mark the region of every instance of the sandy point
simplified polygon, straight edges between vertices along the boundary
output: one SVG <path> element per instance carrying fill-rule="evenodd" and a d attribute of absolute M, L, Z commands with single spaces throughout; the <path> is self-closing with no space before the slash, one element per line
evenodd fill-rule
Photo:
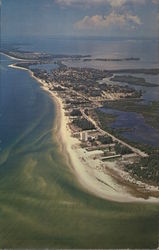
<path fill-rule="evenodd" d="M 34 76 L 33 72 L 28 69 L 17 66 L 13 64 L 8 66 L 10 67 L 28 71 L 30 75 L 40 83 L 43 90 L 48 92 L 51 96 L 56 107 L 56 119 L 53 130 L 54 130 L 61 153 L 67 160 L 68 165 L 73 172 L 81 186 L 82 189 L 98 197 L 108 200 L 127 203 L 132 202 L 144 202 L 154 203 L 159 202 L 159 198 L 152 197 L 152 196 L 146 199 L 141 196 L 137 196 L 130 191 L 128 186 L 120 184 L 116 179 L 111 176 L 109 171 L 102 172 L 102 162 L 98 159 L 93 159 L 88 151 L 80 147 L 80 141 L 76 138 L 73 137 L 70 129 L 68 126 L 69 121 L 69 117 L 65 115 L 65 111 L 63 103 L 61 98 L 54 92 L 49 89 L 48 84 L 44 81 Z M 114 168 L 113 162 L 107 162 L 108 168 Z"/>

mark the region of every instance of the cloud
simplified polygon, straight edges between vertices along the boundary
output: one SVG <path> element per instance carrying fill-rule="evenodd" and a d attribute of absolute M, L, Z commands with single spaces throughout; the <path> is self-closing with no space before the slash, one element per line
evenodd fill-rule
<path fill-rule="evenodd" d="M 142 24 L 140 19 L 138 16 L 127 13 L 123 14 L 118 14 L 114 11 L 109 14 L 110 15 L 105 16 L 99 15 L 90 16 L 86 16 L 81 20 L 75 23 L 75 27 L 79 29 L 101 29 L 108 28 L 113 26 L 120 27 L 129 27 L 133 28 L 137 26 Z"/>
<path fill-rule="evenodd" d="M 123 5 L 128 3 L 139 4 L 144 4 L 145 2 L 145 0 L 107 0 L 108 3 L 113 7 L 119 7 L 123 6 Z"/>
<path fill-rule="evenodd" d="M 107 4 L 113 7 L 120 7 L 124 5 L 129 3 L 132 4 L 144 4 L 148 1 L 152 1 L 154 3 L 158 2 L 159 0 L 56 0 L 56 4 L 57 3 L 64 6 L 79 5 L 85 5 L 89 6 L 96 5 L 107 5 Z"/>

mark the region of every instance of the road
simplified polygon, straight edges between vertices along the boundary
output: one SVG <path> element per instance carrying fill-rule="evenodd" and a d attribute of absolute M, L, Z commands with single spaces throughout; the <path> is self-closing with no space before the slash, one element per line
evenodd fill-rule
<path fill-rule="evenodd" d="M 86 115 L 84 111 L 85 110 L 81 108 L 80 110 L 84 118 L 93 124 L 95 127 L 101 134 L 106 135 L 111 137 L 113 141 L 115 141 L 123 145 L 124 146 L 128 147 L 128 148 L 133 151 L 132 152 L 140 156 L 141 157 L 148 157 L 148 154 L 147 154 L 139 149 L 132 146 L 118 138 L 108 132 L 101 129 L 98 125 L 95 120 L 94 120 L 89 116 Z M 87 100 L 88 102 L 88 100 L 92 103 L 92 107 L 95 108 L 95 107 L 99 107 L 99 102 L 95 101 L 92 101 L 92 99 L 82 94 L 77 92 L 78 91 L 72 90 L 72 93 L 77 94 L 75 95 L 82 97 L 80 98 Z"/>
<path fill-rule="evenodd" d="M 109 136 L 114 140 L 112 141 L 115 141 L 123 145 L 124 146 L 128 147 L 130 149 L 136 154 L 142 157 L 149 157 L 147 156 L 149 155 L 144 152 L 130 145 L 118 138 L 117 138 L 113 135 L 108 132 L 101 129 L 98 125 L 96 121 L 91 118 L 91 117 L 86 115 L 83 109 L 80 109 L 81 112 L 84 118 L 93 124 L 95 127 L 101 134 Z"/>

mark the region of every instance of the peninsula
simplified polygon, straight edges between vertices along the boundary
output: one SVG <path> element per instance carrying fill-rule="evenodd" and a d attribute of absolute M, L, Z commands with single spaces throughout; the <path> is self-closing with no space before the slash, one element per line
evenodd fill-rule
<path fill-rule="evenodd" d="M 41 84 L 43 89 L 49 92 L 53 97 L 56 104 L 59 115 L 60 123 L 60 131 L 58 136 L 60 140 L 65 146 L 66 150 L 69 155 L 73 169 L 78 179 L 86 189 L 100 197 L 121 202 L 140 201 L 158 201 L 159 194 L 158 179 L 153 181 L 151 178 L 147 179 L 137 175 L 130 166 L 138 166 L 140 161 L 147 162 L 149 162 L 149 153 L 144 148 L 135 146 L 107 130 L 102 128 L 101 124 L 101 120 L 94 116 L 94 111 L 103 106 L 107 100 L 108 102 L 132 100 L 139 101 L 142 96 L 142 93 L 129 86 L 121 86 L 116 83 L 111 85 L 105 82 L 101 84 L 100 80 L 112 77 L 112 71 L 104 71 L 95 69 L 66 67 L 62 61 L 63 55 L 56 57 L 39 53 L 32 53 L 27 57 L 27 53 L 22 57 L 23 52 L 16 51 L 6 53 L 7 56 L 15 57 L 17 59 L 21 52 L 20 57 L 23 61 L 10 65 L 10 67 L 28 70 L 32 76 Z M 58 68 L 54 69 L 49 72 L 47 70 L 38 68 L 39 64 L 48 64 L 48 62 L 58 64 Z M 32 69 L 32 65 L 37 66 Z"/>

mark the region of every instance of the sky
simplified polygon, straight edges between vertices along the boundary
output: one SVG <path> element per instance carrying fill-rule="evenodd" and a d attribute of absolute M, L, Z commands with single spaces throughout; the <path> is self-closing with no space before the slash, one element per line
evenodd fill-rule
<path fill-rule="evenodd" d="M 1 31 L 2 37 L 13 36 L 43 36 L 41 37 L 50 36 L 92 36 L 115 37 L 159 37 L 159 0 L 0 0 L 1 16 Z"/>

